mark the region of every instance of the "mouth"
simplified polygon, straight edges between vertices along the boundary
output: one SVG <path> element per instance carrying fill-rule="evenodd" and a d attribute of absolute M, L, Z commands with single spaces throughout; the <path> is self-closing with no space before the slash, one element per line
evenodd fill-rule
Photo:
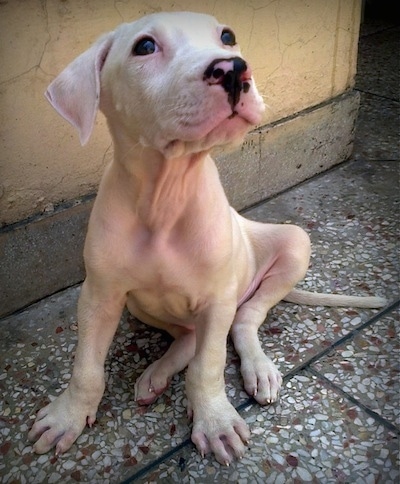
<path fill-rule="evenodd" d="M 244 137 L 251 128 L 261 123 L 264 110 L 264 104 L 259 96 L 251 90 L 251 85 L 244 80 L 239 93 L 237 101 L 229 98 L 226 92 L 224 98 L 220 95 L 213 98 L 213 102 L 209 102 L 206 108 L 198 110 L 193 116 L 186 116 L 180 115 L 174 127 L 169 124 L 168 129 L 163 138 L 163 147 L 162 151 L 170 157 L 174 157 L 181 153 L 190 151 L 195 152 L 206 150 L 219 145 L 235 144 Z"/>
<path fill-rule="evenodd" d="M 238 112 L 234 110 L 233 110 L 231 114 L 226 118 L 228 119 L 232 119 L 238 115 Z"/>
<path fill-rule="evenodd" d="M 208 151 L 218 146 L 236 145 L 241 142 L 246 134 L 254 124 L 234 110 L 230 115 L 225 117 L 202 132 L 185 139 L 181 137 L 173 139 L 167 140 L 166 144 L 162 146 L 162 153 L 168 158 L 177 158 L 186 154 Z"/>
<path fill-rule="evenodd" d="M 259 106 L 255 105 L 250 107 L 239 99 L 239 102 L 232 106 L 227 104 L 217 112 L 204 123 L 188 123 L 186 119 L 185 125 L 181 125 L 181 136 L 182 141 L 194 142 L 198 142 L 208 137 L 211 133 L 216 132 L 236 133 L 239 131 L 247 131 L 261 122 L 263 109 Z"/>

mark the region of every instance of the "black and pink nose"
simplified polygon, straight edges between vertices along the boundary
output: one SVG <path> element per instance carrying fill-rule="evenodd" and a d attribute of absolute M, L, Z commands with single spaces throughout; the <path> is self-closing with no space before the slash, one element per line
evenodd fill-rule
<path fill-rule="evenodd" d="M 235 105 L 239 102 L 240 95 L 242 91 L 245 93 L 250 89 L 249 81 L 251 77 L 251 74 L 245 61 L 241 58 L 236 56 L 228 59 L 216 59 L 212 61 L 205 71 L 203 78 L 209 85 L 213 85 L 217 84 L 222 86 L 228 95 L 228 100 L 233 109 Z"/>

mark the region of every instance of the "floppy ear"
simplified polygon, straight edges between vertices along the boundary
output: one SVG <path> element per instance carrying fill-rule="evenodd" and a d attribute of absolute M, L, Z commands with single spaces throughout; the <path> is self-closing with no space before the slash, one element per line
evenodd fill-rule
<path fill-rule="evenodd" d="M 100 73 L 113 41 L 114 33 L 110 32 L 101 38 L 91 47 L 79 56 L 62 71 L 52 82 L 46 91 L 45 96 L 56 110 L 79 131 L 80 140 L 82 145 L 86 144 L 92 132 L 97 111 L 99 106 L 100 94 Z"/>

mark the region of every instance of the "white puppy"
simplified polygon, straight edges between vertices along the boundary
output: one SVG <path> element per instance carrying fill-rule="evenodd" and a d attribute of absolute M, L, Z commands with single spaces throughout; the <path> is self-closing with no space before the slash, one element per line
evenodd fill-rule
<path fill-rule="evenodd" d="M 309 263 L 310 245 L 308 235 L 297 226 L 263 224 L 245 220 L 229 206 L 209 151 L 214 146 L 241 142 L 247 131 L 262 120 L 264 104 L 256 89 L 250 68 L 241 55 L 232 30 L 206 14 L 180 13 L 157 13 L 120 27 L 100 38 L 98 42 L 71 63 L 49 86 L 47 97 L 58 112 L 78 129 L 82 143 L 88 141 L 98 108 L 105 114 L 114 144 L 115 158 L 105 171 L 91 216 L 84 252 L 87 276 L 82 288 L 78 309 L 79 339 L 71 382 L 63 394 L 39 412 L 29 436 L 37 453 L 44 453 L 55 445 L 57 454 L 67 451 L 87 424 L 92 425 L 104 390 L 104 362 L 125 305 L 141 321 L 169 332 L 175 338 L 165 355 L 147 368 L 136 384 L 136 399 L 139 403 L 150 404 L 164 391 L 173 375 L 187 367 L 186 382 L 189 415 L 193 417 L 192 439 L 201 454 L 212 451 L 220 463 L 229 464 L 233 457 L 242 457 L 250 435 L 247 425 L 226 398 L 224 384 L 227 336 L 230 330 L 240 359 L 245 390 L 263 405 L 277 400 L 282 380 L 279 371 L 261 349 L 257 333 L 270 308 L 282 299 L 307 303 L 376 306 L 384 304 L 382 299 L 315 295 L 291 289 L 304 276 Z"/>

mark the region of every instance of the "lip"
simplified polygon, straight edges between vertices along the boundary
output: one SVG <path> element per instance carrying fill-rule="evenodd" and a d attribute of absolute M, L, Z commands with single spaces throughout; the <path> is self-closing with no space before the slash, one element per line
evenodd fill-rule
<path fill-rule="evenodd" d="M 186 135 L 181 131 L 178 136 L 172 136 L 163 140 L 161 150 L 165 156 L 173 158 L 179 156 L 186 151 L 193 153 L 211 149 L 220 146 L 240 142 L 246 134 L 261 119 L 261 115 L 250 117 L 237 112 L 232 116 L 232 112 L 228 115 L 226 111 L 216 122 L 202 127 L 195 132 Z M 183 146 L 188 143 L 186 148 Z"/>
<path fill-rule="evenodd" d="M 251 129 L 254 125 L 253 120 L 244 115 L 239 112 L 235 111 L 220 120 L 207 130 L 206 138 L 213 133 L 220 132 L 231 133 L 234 139 L 241 131 L 244 134 Z"/>
<path fill-rule="evenodd" d="M 251 125 L 255 126 L 262 122 L 262 116 L 265 110 L 265 106 L 264 105 L 260 106 L 255 107 L 258 109 L 235 109 L 227 119 L 233 119 L 238 116 L 243 119 Z"/>
<path fill-rule="evenodd" d="M 198 142 L 220 129 L 228 133 L 231 129 L 234 132 L 243 130 L 244 131 L 248 130 L 262 122 L 262 116 L 265 109 L 265 106 L 260 97 L 255 93 L 245 93 L 244 96 L 250 96 L 247 98 L 242 98 L 235 106 L 231 106 L 227 101 L 220 105 L 222 99 L 218 99 L 219 108 L 214 111 L 212 116 L 207 115 L 203 121 L 196 116 L 194 119 L 188 119 L 176 125 L 173 131 L 168 130 L 169 132 L 166 136 L 167 139 L 174 140 L 179 139 L 183 142 Z"/>
<path fill-rule="evenodd" d="M 230 126 L 244 124 L 243 130 L 247 130 L 261 122 L 262 118 L 262 111 L 254 112 L 249 110 L 244 113 L 242 109 L 238 109 L 231 110 L 229 109 L 219 115 L 212 124 L 208 124 L 202 128 L 198 125 L 194 132 L 185 136 L 181 133 L 181 141 L 194 142 L 199 141 L 204 138 L 208 137 L 212 132 L 217 130 L 225 125 L 225 126 L 228 131 Z"/>

